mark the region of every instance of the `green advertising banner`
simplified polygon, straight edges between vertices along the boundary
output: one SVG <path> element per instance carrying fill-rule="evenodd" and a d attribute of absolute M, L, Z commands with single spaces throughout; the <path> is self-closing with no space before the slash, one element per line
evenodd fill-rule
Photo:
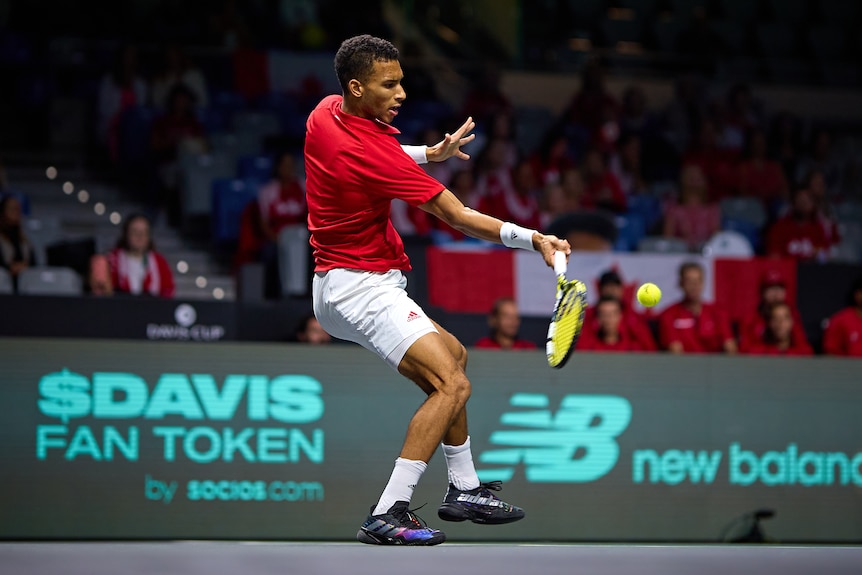
<path fill-rule="evenodd" d="M 0 538 L 106 538 L 351 539 L 387 480 L 410 418 L 423 399 L 421 391 L 367 351 L 352 345 L 330 346 L 0 339 L 0 482 Z M 786 542 L 862 542 L 862 362 L 823 359 L 593 354 L 576 354 L 564 370 L 549 370 L 542 352 L 472 351 L 468 372 L 474 388 L 468 408 L 474 457 L 482 480 L 504 480 L 503 497 L 528 511 L 524 521 L 504 526 L 442 523 L 435 514 L 446 487 L 445 465 L 438 453 L 414 494 L 414 505 L 428 504 L 420 514 L 454 540 L 616 541 L 718 541 L 741 523 L 737 519 L 764 509 L 776 514 L 762 525 L 769 537 Z"/>

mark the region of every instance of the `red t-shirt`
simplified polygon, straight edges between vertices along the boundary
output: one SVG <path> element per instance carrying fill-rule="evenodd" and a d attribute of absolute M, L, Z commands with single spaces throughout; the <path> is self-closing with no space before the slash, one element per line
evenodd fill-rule
<path fill-rule="evenodd" d="M 474 347 L 486 349 L 497 349 L 499 350 L 504 349 L 497 341 L 488 336 L 486 336 L 477 341 Z M 536 345 L 530 341 L 516 339 L 513 343 L 512 347 L 507 349 L 521 350 L 532 349 L 536 349 Z"/>
<path fill-rule="evenodd" d="M 845 308 L 832 316 L 824 333 L 823 344 L 823 350 L 825 354 L 844 356 L 862 357 L 862 315 L 854 308 Z"/>
<path fill-rule="evenodd" d="M 739 164 L 739 187 L 741 195 L 754 196 L 769 201 L 780 198 L 786 187 L 785 178 L 779 163 L 772 161 L 764 161 L 761 165 L 751 161 L 746 161 Z"/>
<path fill-rule="evenodd" d="M 308 221 L 317 272 L 324 272 L 336 268 L 348 268 L 382 273 L 391 269 L 410 270 L 411 266 L 401 238 L 390 221 L 390 202 L 396 197 L 414 206 L 423 204 L 441 192 L 445 187 L 429 175 L 402 150 L 395 136 L 400 133 L 396 128 L 376 120 L 370 120 L 348 114 L 341 110 L 342 96 L 334 95 L 323 99 L 308 117 L 305 145 L 306 177 L 306 196 L 309 213 Z"/>
<path fill-rule="evenodd" d="M 582 351 L 624 352 L 645 351 L 631 335 L 624 330 L 620 332 L 618 339 L 615 343 L 608 343 L 600 338 L 596 329 L 585 329 L 580 338 L 575 349 Z"/>
<path fill-rule="evenodd" d="M 822 225 L 818 220 L 797 221 L 791 214 L 776 221 L 768 232 L 767 245 L 767 255 L 775 255 L 802 260 L 809 260 L 814 259 L 823 251 L 829 248 L 830 243 L 826 238 Z"/>
<path fill-rule="evenodd" d="M 742 352 L 751 355 L 770 355 L 793 356 L 809 356 L 813 355 L 813 351 L 810 345 L 804 341 L 800 341 L 792 337 L 790 346 L 783 350 L 778 348 L 776 344 L 769 344 L 762 342 L 758 342 Z"/>
<path fill-rule="evenodd" d="M 766 330 L 767 323 L 759 311 L 755 311 L 739 323 L 739 336 L 740 350 L 744 351 L 749 348 L 756 346 L 762 339 Z M 794 319 L 793 332 L 793 337 L 795 341 L 801 341 L 807 343 L 807 338 L 799 311 L 794 307 L 790 309 Z"/>
<path fill-rule="evenodd" d="M 683 346 L 683 350 L 687 353 L 697 353 L 720 352 L 724 351 L 724 342 L 734 338 L 727 315 L 714 304 L 703 303 L 700 316 L 696 316 L 680 302 L 669 307 L 663 311 L 659 317 L 659 331 L 662 348 L 668 348 L 671 343 L 679 341 Z"/>
<path fill-rule="evenodd" d="M 637 350 L 644 351 L 657 351 L 658 348 L 647 320 L 644 316 L 638 313 L 628 306 L 623 306 L 620 330 L 625 336 L 627 340 L 637 347 Z M 599 330 L 598 322 L 595 311 L 595 307 L 588 307 L 585 313 L 584 324 L 584 334 Z M 581 345 L 579 342 L 578 346 L 580 349 Z"/>
<path fill-rule="evenodd" d="M 625 211 L 627 204 L 627 200 L 618 179 L 613 173 L 607 171 L 600 177 L 586 181 L 584 195 L 582 199 L 583 205 L 588 208 L 601 207 L 612 210 L 616 212 L 621 212 Z"/>

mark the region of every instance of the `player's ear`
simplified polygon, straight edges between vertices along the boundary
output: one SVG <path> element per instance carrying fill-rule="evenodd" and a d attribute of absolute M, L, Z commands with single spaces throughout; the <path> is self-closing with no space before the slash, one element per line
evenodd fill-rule
<path fill-rule="evenodd" d="M 357 98 L 361 98 L 364 88 L 361 82 L 355 78 L 348 81 L 348 91 L 353 97 Z"/>

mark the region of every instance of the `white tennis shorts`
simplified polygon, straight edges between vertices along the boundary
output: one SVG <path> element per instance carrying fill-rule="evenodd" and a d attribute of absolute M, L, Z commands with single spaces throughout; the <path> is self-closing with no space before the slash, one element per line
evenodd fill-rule
<path fill-rule="evenodd" d="M 437 331 L 434 325 L 421 308 L 406 293 L 407 278 L 397 269 L 382 273 L 347 269 L 334 269 L 327 272 L 315 274 L 313 281 L 313 311 L 321 326 L 333 337 L 357 343 L 377 354 L 396 370 L 410 346 L 422 336 L 428 333 Z"/>

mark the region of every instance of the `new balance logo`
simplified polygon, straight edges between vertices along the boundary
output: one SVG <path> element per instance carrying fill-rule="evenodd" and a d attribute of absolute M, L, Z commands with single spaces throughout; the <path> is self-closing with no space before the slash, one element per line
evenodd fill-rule
<path fill-rule="evenodd" d="M 610 472 L 616 464 L 619 454 L 619 446 L 615 440 L 627 427 L 631 418 L 631 405 L 624 397 L 605 395 L 566 395 L 555 415 L 549 408 L 549 399 L 545 394 L 513 394 L 509 404 L 517 409 L 503 414 L 499 423 L 512 429 L 492 432 L 490 443 L 501 448 L 486 450 L 478 456 L 479 463 L 492 466 L 477 470 L 481 481 L 510 480 L 515 473 L 517 464 L 524 464 L 526 479 L 530 482 L 567 482 L 578 483 L 595 481 Z"/>
<path fill-rule="evenodd" d="M 407 320 L 409 322 L 410 322 L 421 317 L 421 315 L 411 310 L 408 315 Z"/>

